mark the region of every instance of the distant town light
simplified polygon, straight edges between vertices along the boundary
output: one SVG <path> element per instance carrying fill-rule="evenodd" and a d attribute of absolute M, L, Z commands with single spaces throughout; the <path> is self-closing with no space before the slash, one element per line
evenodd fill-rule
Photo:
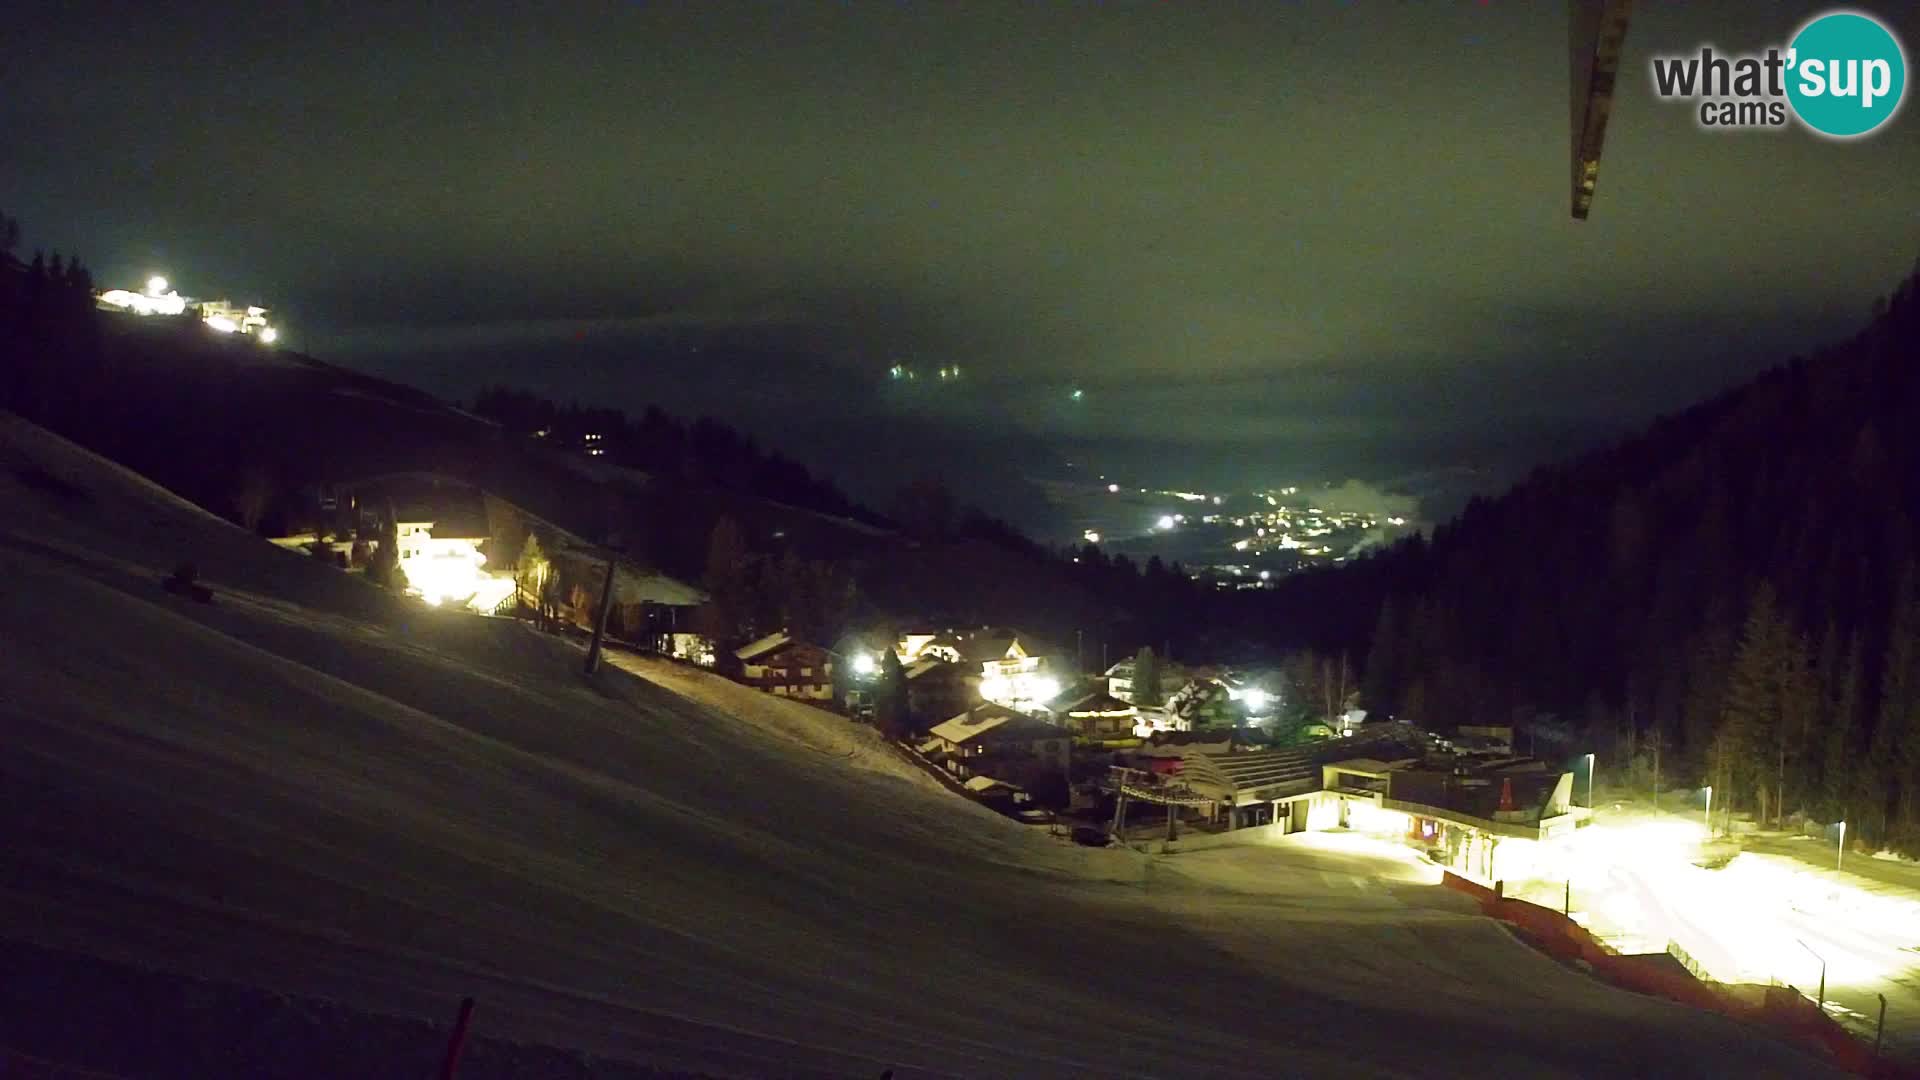
<path fill-rule="evenodd" d="M 1175 524 L 1175 519 L 1169 515 L 1162 515 L 1156 523 L 1156 527 L 1161 530 L 1170 530 L 1174 528 Z"/>
<path fill-rule="evenodd" d="M 230 334 L 238 331 L 239 326 L 228 317 L 217 315 L 204 319 L 207 325 L 218 332 Z"/>
<path fill-rule="evenodd" d="M 1248 548 L 1249 544 L 1248 540 L 1243 539 L 1235 542 L 1232 546 L 1237 551 L 1244 551 Z"/>
<path fill-rule="evenodd" d="M 1096 530 L 1086 530 L 1083 535 L 1085 540 L 1089 543 L 1098 544 L 1102 538 Z"/>
<path fill-rule="evenodd" d="M 1109 483 L 1107 489 L 1111 493 L 1116 493 L 1120 490 L 1118 483 Z"/>
<path fill-rule="evenodd" d="M 853 667 L 855 674 L 864 676 L 873 674 L 876 669 L 876 664 L 872 655 L 865 653 L 859 653 L 853 659 Z"/>
<path fill-rule="evenodd" d="M 1082 400 L 1084 396 L 1084 390 L 1077 388 L 1071 391 L 1071 399 L 1077 401 Z"/>
<path fill-rule="evenodd" d="M 1262 569 L 1259 574 L 1260 579 L 1264 581 L 1271 579 L 1271 571 Z"/>
<path fill-rule="evenodd" d="M 260 340 L 266 344 L 271 344 L 277 341 L 278 333 L 276 329 L 272 327 L 263 327 L 260 333 Z"/>
<path fill-rule="evenodd" d="M 1241 696 L 1250 712 L 1257 714 L 1264 710 L 1268 703 L 1268 695 L 1266 691 L 1257 687 L 1245 690 Z"/>
<path fill-rule="evenodd" d="M 150 296 L 159 297 L 166 293 L 168 289 L 168 280 L 163 276 L 156 275 L 149 278 L 146 284 L 147 291 Z"/>

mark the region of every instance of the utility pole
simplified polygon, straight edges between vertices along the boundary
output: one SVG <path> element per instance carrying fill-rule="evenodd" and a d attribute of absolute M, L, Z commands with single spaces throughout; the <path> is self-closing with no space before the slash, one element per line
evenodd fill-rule
<path fill-rule="evenodd" d="M 596 673 L 614 593 L 614 582 L 616 571 L 616 553 L 609 549 L 602 594 L 594 629 L 584 666 L 584 673 L 591 676 Z"/>

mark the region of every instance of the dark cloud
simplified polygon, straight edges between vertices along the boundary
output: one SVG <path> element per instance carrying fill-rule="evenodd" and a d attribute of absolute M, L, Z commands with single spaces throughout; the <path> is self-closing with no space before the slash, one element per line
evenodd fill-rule
<path fill-rule="evenodd" d="M 1657 5 L 1636 10 L 1593 220 L 1568 221 L 1565 21 L 1562 6 L 1359 3 L 1174 5 L 597 4 L 320 7 L 70 4 L 27 12 L 0 73 L 0 174 L 33 242 L 79 250 L 114 281 L 164 267 L 184 288 L 266 298 L 305 347 L 465 395 L 483 373 L 560 394 L 697 408 L 757 424 L 804 456 L 870 472 L 868 460 L 955 452 L 949 471 L 985 498 L 1004 494 L 1006 469 L 1097 451 L 1166 473 L 1317 468 L 1381 477 L 1584 444 L 1846 330 L 1920 253 L 1920 129 L 1911 113 L 1857 146 L 1786 133 L 1705 135 L 1684 106 L 1654 101 L 1642 73 L 1654 52 L 1773 44 L 1822 4 Z M 965 366 L 966 390 L 907 400 L 880 379 L 896 358 Z M 860 455 L 854 431 L 918 442 Z M 1882 4 L 1908 42 L 1920 40 L 1920 19 Z"/>

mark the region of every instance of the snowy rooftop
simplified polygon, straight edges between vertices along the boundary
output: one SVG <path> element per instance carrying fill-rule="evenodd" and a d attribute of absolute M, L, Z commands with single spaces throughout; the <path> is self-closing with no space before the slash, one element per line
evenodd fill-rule
<path fill-rule="evenodd" d="M 992 703 L 983 703 L 931 729 L 930 734 L 954 744 L 961 744 L 990 737 L 994 739 L 1040 739 L 1066 734 L 1060 727 Z"/>
<path fill-rule="evenodd" d="M 743 661 L 750 661 L 784 645 L 792 640 L 786 633 L 781 632 L 766 636 L 739 648 L 735 652 L 736 657 Z"/>
<path fill-rule="evenodd" d="M 1052 706 L 1054 712 L 1072 715 L 1081 714 L 1116 714 L 1137 713 L 1137 707 L 1119 699 L 1104 691 L 1095 691 L 1067 704 Z"/>
<path fill-rule="evenodd" d="M 918 660 L 904 669 L 904 677 L 910 680 L 917 678 L 936 670 L 956 667 L 937 658 Z"/>
<path fill-rule="evenodd" d="M 964 786 L 966 790 L 977 793 L 983 793 L 997 789 L 1020 790 L 1018 786 L 1008 782 L 985 776 L 976 776 L 965 781 Z"/>

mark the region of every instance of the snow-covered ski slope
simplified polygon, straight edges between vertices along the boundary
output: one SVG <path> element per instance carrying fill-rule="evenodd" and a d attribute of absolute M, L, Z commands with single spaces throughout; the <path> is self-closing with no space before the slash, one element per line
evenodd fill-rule
<path fill-rule="evenodd" d="M 0 419 L 0 953 L 9 938 L 349 1004 L 366 1011 L 445 1018 L 462 995 L 479 998 L 483 1033 L 714 1074 L 900 1076 L 1810 1075 L 1822 1067 L 1749 1028 L 1602 986 L 1527 949 L 1388 853 L 1338 839 L 1162 859 L 1069 846 L 959 800 L 842 720 L 695 673 L 626 657 L 591 684 L 579 676 L 577 647 L 508 622 L 427 610 L 248 535 L 9 415 Z M 157 578 L 189 558 L 218 597 L 205 606 L 163 592 Z"/>

